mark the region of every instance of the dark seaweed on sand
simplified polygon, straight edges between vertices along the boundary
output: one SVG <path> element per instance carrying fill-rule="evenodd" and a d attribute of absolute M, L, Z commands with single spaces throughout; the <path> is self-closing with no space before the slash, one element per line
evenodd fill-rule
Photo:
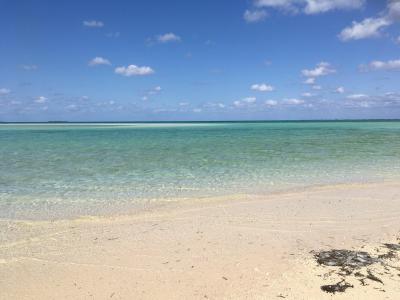
<path fill-rule="evenodd" d="M 337 249 L 322 251 L 315 253 L 314 251 L 314 256 L 319 265 L 338 267 L 336 273 L 344 279 L 334 284 L 320 286 L 322 290 L 329 293 L 342 293 L 346 291 L 346 289 L 355 287 L 344 280 L 349 276 L 354 275 L 360 282 L 364 286 L 368 285 L 365 280 L 369 280 L 377 282 L 383 285 L 384 283 L 380 278 L 373 274 L 371 270 L 367 269 L 367 274 L 365 275 L 358 270 L 364 267 L 368 267 L 374 264 L 379 263 L 384 266 L 387 274 L 389 274 L 389 267 L 398 270 L 398 268 L 391 265 L 386 261 L 398 258 L 397 251 L 400 251 L 400 244 L 387 244 L 382 244 L 389 250 L 387 253 L 376 256 L 375 257 L 364 251 L 356 251 L 341 249 Z"/>
<path fill-rule="evenodd" d="M 337 292 L 345 292 L 347 288 L 353 288 L 354 286 L 348 283 L 343 279 L 343 280 L 335 284 L 331 285 L 325 285 L 321 286 L 321 290 L 322 290 L 328 293 L 332 293 L 334 294 Z"/>

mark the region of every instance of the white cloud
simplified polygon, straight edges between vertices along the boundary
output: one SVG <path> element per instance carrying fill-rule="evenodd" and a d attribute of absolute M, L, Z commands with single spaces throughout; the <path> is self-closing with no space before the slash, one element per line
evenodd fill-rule
<path fill-rule="evenodd" d="M 110 61 L 107 59 L 100 57 L 97 57 L 93 58 L 93 59 L 89 61 L 88 65 L 90 66 L 107 65 L 111 65 Z"/>
<path fill-rule="evenodd" d="M 266 100 L 265 103 L 266 106 L 275 106 L 279 103 L 275 100 Z"/>
<path fill-rule="evenodd" d="M 43 96 L 40 96 L 36 98 L 34 102 L 41 104 L 46 103 L 48 99 L 49 98 L 47 98 Z"/>
<path fill-rule="evenodd" d="M 104 26 L 104 23 L 102 21 L 92 20 L 85 20 L 84 22 L 83 20 L 83 25 L 87 27 L 99 28 Z"/>
<path fill-rule="evenodd" d="M 259 22 L 265 19 L 267 16 L 268 15 L 266 11 L 257 9 L 258 10 L 247 10 L 245 11 L 243 16 L 244 20 L 248 23 L 254 23 Z"/>
<path fill-rule="evenodd" d="M 74 111 L 78 110 L 78 106 L 75 104 L 70 104 L 65 107 L 68 111 Z"/>
<path fill-rule="evenodd" d="M 311 77 L 309 78 L 308 78 L 303 82 L 306 84 L 308 84 L 313 85 L 315 82 L 315 78 Z"/>
<path fill-rule="evenodd" d="M 250 103 L 254 103 L 256 102 L 256 98 L 254 97 L 247 97 L 241 100 L 244 102 L 248 103 L 252 104 Z"/>
<path fill-rule="evenodd" d="M 286 104 L 293 105 L 297 105 L 304 104 L 305 102 L 304 100 L 295 98 L 291 98 L 287 99 L 284 99 L 284 101 Z"/>
<path fill-rule="evenodd" d="M 263 83 L 259 84 L 254 84 L 251 86 L 251 90 L 253 90 L 263 92 L 270 92 L 275 90 L 273 86 Z"/>
<path fill-rule="evenodd" d="M 344 105 L 352 107 L 362 107 L 366 108 L 373 107 L 400 107 L 400 94 L 395 92 L 386 92 L 385 94 L 379 95 L 370 96 L 362 94 L 355 94 L 355 96 L 349 98 L 349 101 Z"/>
<path fill-rule="evenodd" d="M 321 90 L 322 88 L 322 86 L 318 85 L 313 85 L 312 88 L 314 90 Z"/>
<path fill-rule="evenodd" d="M 179 102 L 178 105 L 181 106 L 187 106 L 191 103 L 187 102 Z"/>
<path fill-rule="evenodd" d="M 306 97 L 313 97 L 314 95 L 314 94 L 307 92 L 301 94 L 303 95 L 301 96 Z"/>
<path fill-rule="evenodd" d="M 200 108 L 195 108 L 194 107 L 193 112 L 198 113 L 202 112 L 202 109 Z"/>
<path fill-rule="evenodd" d="M 31 65 L 21 65 L 21 67 L 23 70 L 30 71 L 37 70 L 38 68 L 38 66 L 33 64 Z"/>
<path fill-rule="evenodd" d="M 365 0 L 255 0 L 254 5 L 258 7 L 268 7 L 280 9 L 294 13 L 302 12 L 306 14 L 313 14 L 324 13 L 333 10 L 341 10 L 358 9 L 363 7 Z"/>
<path fill-rule="evenodd" d="M 335 90 L 336 93 L 343 94 L 345 91 L 344 87 L 341 86 L 339 87 Z"/>
<path fill-rule="evenodd" d="M 145 95 L 143 97 L 142 95 L 142 100 L 145 101 L 149 100 L 151 96 L 155 95 L 162 91 L 162 90 L 161 86 L 155 86 L 155 87 L 149 90 L 147 90 Z"/>
<path fill-rule="evenodd" d="M 373 37 L 377 37 L 381 34 L 381 30 L 386 27 L 392 24 L 392 22 L 384 17 L 378 18 L 367 18 L 360 22 L 353 22 L 351 26 L 344 29 L 342 31 L 339 35 L 339 38 L 343 41 L 356 40 L 368 38 Z"/>
<path fill-rule="evenodd" d="M 219 108 L 221 109 L 226 107 L 227 106 L 223 103 L 219 102 L 210 102 L 203 105 L 204 108 Z"/>
<path fill-rule="evenodd" d="M 348 95 L 347 98 L 352 100 L 356 100 L 368 98 L 368 95 L 362 94 L 350 94 L 352 95 Z"/>
<path fill-rule="evenodd" d="M 314 78 L 316 77 L 325 76 L 336 72 L 337 71 L 333 68 L 332 68 L 330 64 L 326 62 L 321 62 L 313 69 L 306 69 L 302 70 L 302 72 L 303 76 L 308 77 Z"/>
<path fill-rule="evenodd" d="M 7 95 L 12 91 L 10 89 L 4 88 L 0 88 L 0 95 Z"/>
<path fill-rule="evenodd" d="M 373 70 L 400 70 L 400 59 L 396 60 L 382 61 L 373 61 L 368 65 L 368 69 Z M 360 66 L 360 68 L 363 68 L 365 66 Z"/>
<path fill-rule="evenodd" d="M 346 28 L 339 34 L 339 38 L 343 41 L 356 40 L 380 36 L 384 28 L 390 26 L 396 22 L 400 21 L 400 1 L 396 0 L 388 0 L 387 8 L 376 17 L 367 18 L 360 22 L 353 22 L 352 25 Z"/>
<path fill-rule="evenodd" d="M 118 38 L 120 36 L 120 32 L 110 32 L 105 35 L 105 36 L 109 38 Z"/>
<path fill-rule="evenodd" d="M 221 103 L 217 103 L 217 107 L 221 108 L 225 108 L 227 106 L 225 104 Z"/>
<path fill-rule="evenodd" d="M 182 41 L 181 40 L 181 38 L 177 35 L 171 32 L 162 35 L 158 35 L 157 37 L 157 41 L 161 43 L 174 42 Z"/>
<path fill-rule="evenodd" d="M 237 100 L 233 102 L 233 105 L 237 107 L 239 107 L 243 105 L 241 101 Z"/>
<path fill-rule="evenodd" d="M 142 66 L 130 65 L 126 66 L 128 67 L 123 66 L 115 68 L 115 73 L 118 74 L 129 77 L 132 76 L 140 76 L 149 75 L 154 73 L 154 71 L 151 67 L 147 66 Z"/>
<path fill-rule="evenodd" d="M 233 104 L 236 107 L 241 107 L 251 105 L 255 103 L 256 102 L 256 98 L 254 97 L 245 97 L 247 98 L 242 98 L 244 99 L 234 101 Z"/>
<path fill-rule="evenodd" d="M 353 9 L 358 9 L 364 6 L 365 0 L 307 0 L 307 4 L 304 10 L 306 14 L 315 14 L 327 12 L 331 10 L 338 10 L 342 9 L 346 10 Z"/>
<path fill-rule="evenodd" d="M 387 16 L 390 20 L 395 21 L 399 21 L 400 19 L 400 1 L 393 0 L 388 3 L 388 11 Z"/>

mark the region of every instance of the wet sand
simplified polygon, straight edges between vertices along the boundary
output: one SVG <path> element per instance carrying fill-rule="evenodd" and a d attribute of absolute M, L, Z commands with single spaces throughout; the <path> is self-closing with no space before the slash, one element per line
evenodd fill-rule
<path fill-rule="evenodd" d="M 317 263 L 312 251 L 336 249 L 363 250 L 375 255 L 385 254 L 388 250 L 381 243 L 400 243 L 400 182 L 344 185 L 312 188 L 302 191 L 262 196 L 243 196 L 230 199 L 211 199 L 190 204 L 180 204 L 173 208 L 125 216 L 93 217 L 59 221 L 0 221 L 0 299 L 284 299 L 400 299 L 400 251 L 394 253 L 388 261 L 389 267 L 379 263 L 359 270 L 363 275 L 372 272 L 383 282 L 368 279 L 362 284 L 356 276 L 347 276 L 346 281 L 353 286 L 342 293 L 330 294 L 321 290 L 321 286 L 339 282 L 343 277 L 335 267 L 323 266 Z"/>

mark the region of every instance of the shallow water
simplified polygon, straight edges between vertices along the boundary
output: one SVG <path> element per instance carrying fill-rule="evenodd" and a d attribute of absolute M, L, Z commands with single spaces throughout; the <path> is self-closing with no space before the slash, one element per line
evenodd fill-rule
<path fill-rule="evenodd" d="M 99 124 L 0 124 L 0 218 L 54 218 L 69 217 L 84 214 L 101 214 L 129 209 L 133 210 L 156 205 L 168 199 L 202 197 L 243 193 L 257 194 L 322 184 L 391 180 L 400 178 L 400 122 L 367 121 L 362 122 L 291 122 L 175 123 Z"/>

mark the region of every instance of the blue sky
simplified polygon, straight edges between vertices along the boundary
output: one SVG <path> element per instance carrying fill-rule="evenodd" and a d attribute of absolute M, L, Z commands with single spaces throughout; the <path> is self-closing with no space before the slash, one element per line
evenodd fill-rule
<path fill-rule="evenodd" d="M 400 1 L 354 0 L 294 0 L 114 1 L 46 1 L 0 0 L 0 121 L 32 121 L 65 120 L 72 121 L 173 120 L 310 119 L 354 118 L 400 118 Z"/>

